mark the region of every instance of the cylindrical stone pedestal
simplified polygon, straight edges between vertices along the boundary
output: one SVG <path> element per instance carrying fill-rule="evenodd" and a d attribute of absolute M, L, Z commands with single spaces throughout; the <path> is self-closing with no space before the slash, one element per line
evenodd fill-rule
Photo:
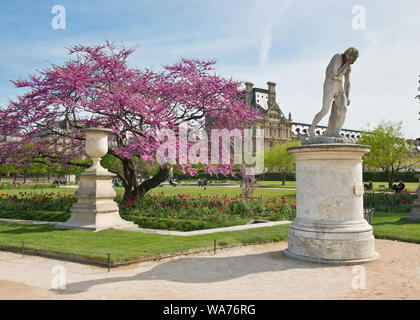
<path fill-rule="evenodd" d="M 288 148 L 289 153 L 295 157 L 296 165 L 297 216 L 290 226 L 288 237 L 288 248 L 285 252 L 287 256 L 321 263 L 344 264 L 355 264 L 376 260 L 380 256 L 375 252 L 372 228 L 364 218 L 363 213 L 363 201 L 362 156 L 370 151 L 370 147 L 356 144 L 317 144 Z"/>
<path fill-rule="evenodd" d="M 409 216 L 407 216 L 403 217 L 404 220 L 419 221 L 420 223 L 420 174 L 416 176 L 419 180 L 419 184 L 417 190 L 416 189 L 417 198 L 414 202 L 412 207 L 413 207 L 411 212 Z"/>

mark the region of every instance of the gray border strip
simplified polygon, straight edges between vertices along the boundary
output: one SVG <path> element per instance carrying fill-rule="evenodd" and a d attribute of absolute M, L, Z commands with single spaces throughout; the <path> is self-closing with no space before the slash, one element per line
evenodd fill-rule
<path fill-rule="evenodd" d="M 183 231 L 162 230 L 158 229 L 150 229 L 134 227 L 117 228 L 115 229 L 127 231 L 149 233 L 165 235 L 182 236 L 190 236 L 223 232 L 235 231 L 251 229 L 265 227 L 269 227 L 278 225 L 289 224 L 292 222 L 290 221 L 278 221 L 276 222 L 270 222 L 250 224 L 219 228 L 207 229 L 192 231 L 183 232 Z M 0 218 L 0 222 L 18 223 L 37 224 L 51 224 L 56 225 L 62 222 L 54 222 L 38 221 L 30 220 L 8 219 Z"/>

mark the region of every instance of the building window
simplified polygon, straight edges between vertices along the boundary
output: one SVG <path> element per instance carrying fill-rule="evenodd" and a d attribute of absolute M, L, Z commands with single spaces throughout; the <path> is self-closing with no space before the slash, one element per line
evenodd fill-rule
<path fill-rule="evenodd" d="M 281 136 L 280 133 L 280 128 L 278 128 L 277 131 L 277 136 L 280 137 Z"/>
<path fill-rule="evenodd" d="M 268 147 L 269 145 L 269 150 L 271 150 L 273 145 L 273 142 L 269 142 L 269 143 Z"/>

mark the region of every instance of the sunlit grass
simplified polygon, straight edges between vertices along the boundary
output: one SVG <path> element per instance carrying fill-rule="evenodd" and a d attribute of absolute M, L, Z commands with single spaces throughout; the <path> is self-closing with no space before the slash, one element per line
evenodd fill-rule
<path fill-rule="evenodd" d="M 107 262 L 107 254 L 110 253 L 113 262 L 120 262 L 154 258 L 187 251 L 207 248 L 211 251 L 215 239 L 217 243 L 223 243 L 223 247 L 266 242 L 281 241 L 287 238 L 288 225 L 283 225 L 238 231 L 224 232 L 186 237 L 134 232 L 110 229 L 94 233 L 89 231 L 77 230 L 64 230 L 56 229 L 51 225 L 35 225 L 0 222 L 0 247 L 12 249 L 21 250 L 23 240 L 26 252 L 33 251 L 46 254 L 58 254 L 69 257 L 103 263 Z"/>

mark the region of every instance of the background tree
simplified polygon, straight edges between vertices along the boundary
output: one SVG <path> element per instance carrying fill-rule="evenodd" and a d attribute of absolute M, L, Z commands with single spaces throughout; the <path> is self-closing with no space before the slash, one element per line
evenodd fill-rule
<path fill-rule="evenodd" d="M 0 183 L 1 181 L 2 176 L 7 176 L 8 174 L 15 173 L 16 171 L 15 166 L 13 164 L 9 164 L 1 163 L 0 161 Z"/>
<path fill-rule="evenodd" d="M 370 131 L 363 131 L 358 143 L 361 144 L 371 146 L 371 151 L 363 157 L 364 165 L 370 168 L 381 169 L 386 174 L 389 187 L 391 189 L 395 179 L 395 173 L 399 171 L 401 167 L 403 167 L 406 160 L 410 155 L 413 145 L 404 139 L 402 131 L 402 123 L 387 122 L 382 121 L 377 127 Z"/>
<path fill-rule="evenodd" d="M 420 101 L 420 95 L 419 93 L 416 97 L 416 99 L 419 99 Z M 420 86 L 418 88 L 418 92 L 420 92 Z M 417 82 L 420 84 L 420 80 Z M 420 111 L 419 114 L 420 116 Z M 420 121 L 420 118 L 419 119 Z"/>
<path fill-rule="evenodd" d="M 415 168 L 420 168 L 420 147 L 416 145 L 413 141 L 411 141 L 412 147 L 407 157 L 403 160 L 402 165 L 403 165 L 405 169 L 412 170 L 417 169 Z"/>
<path fill-rule="evenodd" d="M 295 161 L 293 157 L 288 153 L 287 149 L 290 147 L 299 145 L 301 143 L 297 142 L 288 141 L 284 143 L 278 143 L 273 146 L 271 150 L 265 152 L 264 157 L 264 165 L 268 170 L 276 172 L 280 172 L 282 175 L 282 185 L 285 185 L 286 179 L 286 174 L 293 171 L 295 168 Z"/>
<path fill-rule="evenodd" d="M 86 46 L 79 45 L 69 49 L 69 54 L 72 58 L 61 66 L 53 65 L 26 79 L 13 82 L 17 88 L 27 89 L 26 93 L 19 96 L 4 108 L 0 108 L 0 137 L 14 137 L 14 139 L 0 141 L 0 162 L 12 161 L 22 165 L 26 159 L 42 158 L 51 163 L 87 167 L 86 163 L 77 161 L 85 155 L 84 138 L 81 129 L 88 127 L 105 127 L 113 130 L 109 154 L 120 161 L 121 170 L 115 170 L 116 165 L 111 165 L 110 170 L 118 175 L 125 189 L 125 197 L 141 196 L 167 179 L 170 164 L 161 164 L 159 172 L 139 185 L 137 181 L 137 159 L 153 162 L 156 156 L 156 151 L 162 143 L 157 137 L 159 132 L 165 129 L 177 131 L 180 125 L 187 124 L 195 129 L 205 127 L 205 119 L 212 119 L 212 128 L 241 128 L 254 120 L 255 110 L 245 105 L 240 83 L 214 74 L 214 61 L 202 61 L 195 59 L 184 59 L 171 66 L 164 66 L 162 73 L 129 67 L 128 58 L 134 50 L 116 46 L 106 41 L 104 45 Z M 205 168 L 210 172 L 228 173 L 231 168 L 224 166 L 209 166 Z M 190 166 L 184 165 L 183 170 L 194 172 Z"/>

